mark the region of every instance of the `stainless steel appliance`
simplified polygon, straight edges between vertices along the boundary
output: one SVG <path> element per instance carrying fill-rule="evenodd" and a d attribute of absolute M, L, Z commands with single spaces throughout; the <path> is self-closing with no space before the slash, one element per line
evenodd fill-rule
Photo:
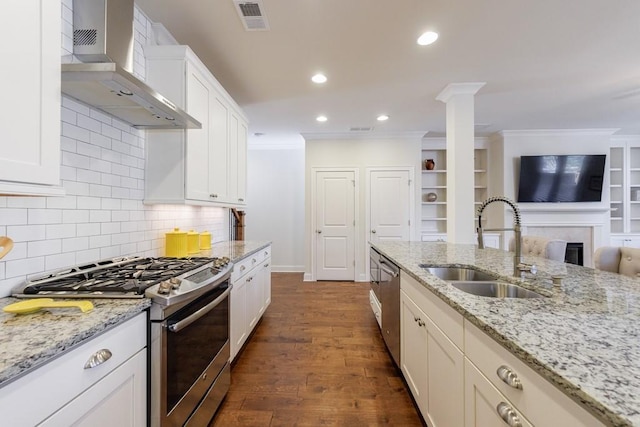
<path fill-rule="evenodd" d="M 400 367 L 400 281 L 399 268 L 391 261 L 373 248 L 371 248 L 370 255 L 370 262 L 371 284 L 372 288 L 377 295 L 381 304 L 382 312 L 381 331 L 386 345 L 396 365 Z"/>
<path fill-rule="evenodd" d="M 231 264 L 228 258 L 152 258 L 130 257 L 97 262 L 59 271 L 32 279 L 15 290 L 13 296 L 25 298 L 41 297 L 76 298 L 150 298 L 152 302 L 150 313 L 151 326 L 150 355 L 150 418 L 152 426 L 207 425 L 227 392 L 230 384 L 229 351 L 229 303 Z"/>

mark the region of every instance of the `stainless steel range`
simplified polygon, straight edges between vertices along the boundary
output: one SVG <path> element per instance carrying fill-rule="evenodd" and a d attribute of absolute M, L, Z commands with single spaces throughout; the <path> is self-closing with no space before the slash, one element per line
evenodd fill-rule
<path fill-rule="evenodd" d="M 155 258 L 127 257 L 91 263 L 33 278 L 14 290 L 13 295 L 20 298 L 150 298 L 152 302 L 150 313 L 151 326 L 150 355 L 150 418 L 152 426 L 207 425 L 227 392 L 230 384 L 229 349 L 229 310 L 230 276 L 233 265 L 228 258 Z"/>

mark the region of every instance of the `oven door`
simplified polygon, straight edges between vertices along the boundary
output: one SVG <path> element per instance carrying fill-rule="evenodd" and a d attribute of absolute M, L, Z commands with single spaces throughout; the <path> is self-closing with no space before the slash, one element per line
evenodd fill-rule
<path fill-rule="evenodd" d="M 186 424 L 205 425 L 209 422 L 227 391 L 230 383 L 229 356 L 229 294 L 231 287 L 228 280 L 219 286 L 178 311 L 165 320 L 152 325 L 152 335 L 157 341 L 152 340 L 152 420 L 154 425 L 169 426 L 181 426 Z M 159 393 L 154 393 L 154 389 L 159 386 Z"/>

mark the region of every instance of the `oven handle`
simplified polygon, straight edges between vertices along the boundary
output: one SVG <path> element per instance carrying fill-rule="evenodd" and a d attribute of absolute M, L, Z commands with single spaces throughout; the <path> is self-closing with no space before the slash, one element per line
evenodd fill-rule
<path fill-rule="evenodd" d="M 173 324 L 166 326 L 171 332 L 178 332 L 191 324 L 202 317 L 222 302 L 229 294 L 233 286 L 230 284 L 228 288 L 218 297 L 213 301 L 189 316 Z"/>

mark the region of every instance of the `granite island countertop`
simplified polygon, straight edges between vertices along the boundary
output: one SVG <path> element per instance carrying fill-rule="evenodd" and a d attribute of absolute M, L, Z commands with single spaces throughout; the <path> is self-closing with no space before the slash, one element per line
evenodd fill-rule
<path fill-rule="evenodd" d="M 480 250 L 473 245 L 423 242 L 396 242 L 390 241 L 372 244 L 382 253 L 398 264 L 401 268 L 517 357 L 606 424 L 612 426 L 640 426 L 640 281 L 615 274 L 534 257 L 524 257 L 524 262 L 536 264 L 539 272 L 535 277 L 530 275 L 523 281 L 513 277 L 513 253 L 489 248 Z M 469 266 L 499 274 L 504 281 L 514 283 L 542 294 L 547 298 L 524 299 L 479 297 L 464 292 L 425 271 L 419 264 Z M 553 285 L 551 275 L 564 275 L 561 285 Z"/>
<path fill-rule="evenodd" d="M 9 314 L 1 310 L 5 306 L 22 300 L 12 297 L 0 298 L 0 386 L 0 387 L 41 366 L 56 357 L 107 330 L 118 325 L 150 307 L 152 301 L 146 298 L 136 299 L 89 299 L 94 305 L 94 309 L 84 314 L 77 309 L 45 309 L 35 313 L 22 315 Z M 226 241 L 213 244 L 211 249 L 203 251 L 197 256 L 221 257 L 228 256 L 232 262 L 236 262 L 270 245 L 269 241 Z"/>

